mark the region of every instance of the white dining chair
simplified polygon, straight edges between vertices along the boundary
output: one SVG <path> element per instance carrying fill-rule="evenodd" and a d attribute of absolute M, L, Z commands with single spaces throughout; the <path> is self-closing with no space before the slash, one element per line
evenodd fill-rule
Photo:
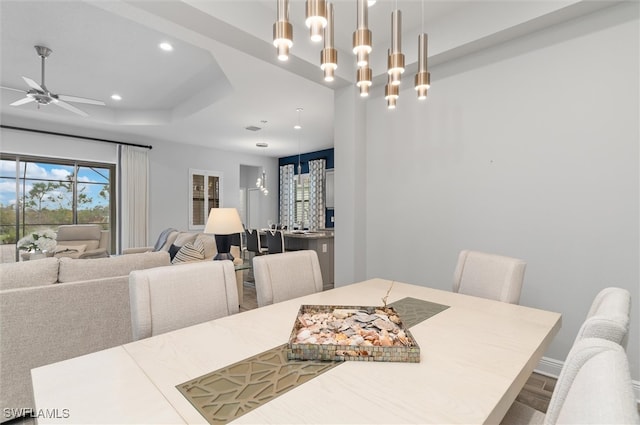
<path fill-rule="evenodd" d="M 600 291 L 594 299 L 586 318 L 578 332 L 576 339 L 577 341 L 583 338 L 595 337 L 607 339 L 621 345 L 626 349 L 629 329 L 631 304 L 631 295 L 629 291 L 625 289 L 616 287 L 609 287 Z"/>
<path fill-rule="evenodd" d="M 138 340 L 233 314 L 239 312 L 238 292 L 236 284 L 236 277 L 233 263 L 227 260 L 194 262 L 142 270 L 132 271 L 129 276 L 129 285 L 133 339 Z"/>
<path fill-rule="evenodd" d="M 520 259 L 476 251 L 462 250 L 459 255 L 454 275 L 453 291 L 459 293 L 501 301 L 518 305 L 526 266 L 526 262 Z"/>
<path fill-rule="evenodd" d="M 302 250 L 254 257 L 253 266 L 258 308 L 263 306 L 322 291 L 323 287 L 323 281 L 317 253 L 312 250 Z"/>
<path fill-rule="evenodd" d="M 513 403 L 501 423 L 505 425 L 542 424 L 640 424 L 633 389 L 627 356 L 624 350 L 619 344 L 600 338 L 584 338 L 575 343 L 568 355 L 554 389 L 546 413 L 544 413 L 517 401 Z"/>

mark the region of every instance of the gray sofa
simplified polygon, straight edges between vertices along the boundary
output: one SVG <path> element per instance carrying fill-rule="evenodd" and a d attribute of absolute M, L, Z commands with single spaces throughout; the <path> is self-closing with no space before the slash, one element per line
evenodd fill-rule
<path fill-rule="evenodd" d="M 163 251 L 92 259 L 48 258 L 38 260 L 0 265 L 0 407 L 3 411 L 2 422 L 12 418 L 4 409 L 34 408 L 30 371 L 33 368 L 119 345 L 132 341 L 131 314 L 129 295 L 129 275 L 130 271 L 170 265 L 169 254 Z"/>

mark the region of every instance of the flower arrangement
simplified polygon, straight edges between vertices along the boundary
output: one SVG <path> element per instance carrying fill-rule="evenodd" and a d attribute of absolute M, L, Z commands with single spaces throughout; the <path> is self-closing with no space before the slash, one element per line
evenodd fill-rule
<path fill-rule="evenodd" d="M 53 250 L 56 246 L 56 233 L 49 229 L 44 229 L 35 231 L 21 239 L 17 242 L 18 249 L 28 251 L 46 251 Z"/>

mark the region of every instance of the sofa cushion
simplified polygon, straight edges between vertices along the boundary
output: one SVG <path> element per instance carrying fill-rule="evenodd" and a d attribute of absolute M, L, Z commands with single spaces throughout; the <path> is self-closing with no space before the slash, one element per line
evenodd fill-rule
<path fill-rule="evenodd" d="M 38 286 L 56 283 L 58 279 L 59 261 L 57 258 L 50 258 L 21 262 L 0 264 L 0 290 Z"/>
<path fill-rule="evenodd" d="M 202 243 L 186 243 L 177 253 L 173 259 L 171 264 L 176 264 L 183 263 L 187 262 L 200 261 L 204 259 L 204 247 Z"/>
<path fill-rule="evenodd" d="M 204 250 L 204 260 L 212 260 L 217 254 L 217 248 L 215 238 L 213 235 L 205 234 L 201 233 L 196 236 L 195 243 L 202 243 Z"/>
<path fill-rule="evenodd" d="M 59 258 L 64 257 L 74 258 L 78 258 L 84 253 L 86 249 L 86 245 L 58 245 L 54 252 L 54 256 Z"/>
<path fill-rule="evenodd" d="M 179 232 L 173 243 L 174 245 L 182 247 L 183 246 L 187 243 L 193 243 L 198 235 L 198 233 L 180 232 Z"/>
<path fill-rule="evenodd" d="M 169 249 L 168 251 L 170 256 L 170 260 L 173 260 L 175 256 L 179 251 L 181 247 L 176 245 L 172 244 Z"/>
<path fill-rule="evenodd" d="M 120 276 L 127 276 L 133 270 L 144 269 L 154 267 L 170 265 L 169 254 L 165 251 L 159 251 L 157 252 L 151 252 L 108 257 L 107 258 L 87 259 L 79 259 L 61 258 L 60 263 L 58 277 L 58 282 L 70 282 Z"/>

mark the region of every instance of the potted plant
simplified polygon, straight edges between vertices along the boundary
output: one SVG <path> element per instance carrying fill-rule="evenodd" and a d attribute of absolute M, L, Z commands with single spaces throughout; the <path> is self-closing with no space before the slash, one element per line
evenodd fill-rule
<path fill-rule="evenodd" d="M 46 253 L 46 252 L 55 250 L 56 244 L 56 233 L 49 229 L 43 229 L 35 231 L 19 240 L 17 244 L 19 250 L 25 251 L 27 255 L 23 255 L 23 259 L 31 259 L 44 258 Z"/>

